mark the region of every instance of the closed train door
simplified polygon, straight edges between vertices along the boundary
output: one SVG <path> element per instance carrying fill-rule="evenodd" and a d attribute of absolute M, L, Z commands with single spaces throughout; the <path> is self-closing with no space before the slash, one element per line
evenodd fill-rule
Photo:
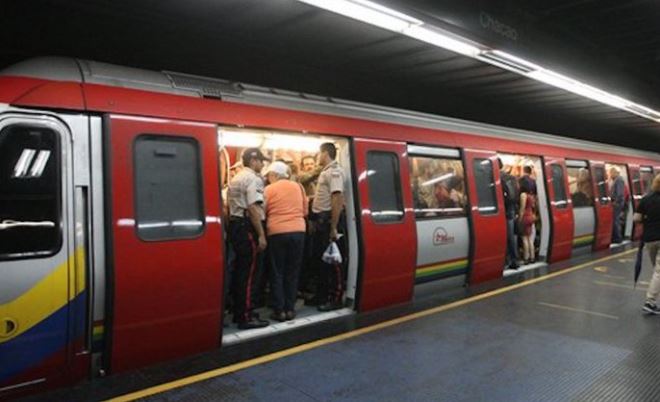
<path fill-rule="evenodd" d="M 593 180 L 595 204 L 594 205 L 596 216 L 596 227 L 594 243 L 594 250 L 601 250 L 609 248 L 611 242 L 613 221 L 613 212 L 610 198 L 608 192 L 608 187 L 607 176 L 605 168 L 605 163 L 601 161 L 589 161 L 590 169 Z"/>
<path fill-rule="evenodd" d="M 110 299 L 110 369 L 114 372 L 197 353 L 220 346 L 223 249 L 220 216 L 217 131 L 214 125 L 113 115 L 106 117 L 107 136 L 106 147 L 109 174 L 107 178 L 110 210 L 109 219 L 112 240 L 108 252 L 112 255 Z"/>
<path fill-rule="evenodd" d="M 359 307 L 361 311 L 370 310 L 389 305 L 408 301 L 412 298 L 416 252 L 415 224 L 410 186 L 406 144 L 402 142 L 396 142 L 356 139 L 354 143 L 355 163 L 359 199 L 362 239 L 362 282 L 360 294 Z"/>
<path fill-rule="evenodd" d="M 61 383 L 72 377 L 82 357 L 76 354 L 84 342 L 86 316 L 84 312 L 86 297 L 84 265 L 77 257 L 85 251 L 74 237 L 73 180 L 73 150 L 71 132 L 60 120 L 48 117 L 32 117 L 16 115 L 0 115 L 0 399 L 34 388 Z"/>
<path fill-rule="evenodd" d="M 567 196 L 569 190 L 564 158 L 546 157 L 544 159 L 547 194 L 548 196 L 551 214 L 551 240 L 548 263 L 551 263 L 569 258 L 572 252 L 574 228 L 572 203 Z"/>
<path fill-rule="evenodd" d="M 470 264 L 469 283 L 477 283 L 501 277 L 504 267 L 506 244 L 506 222 L 503 197 L 499 183 L 499 170 L 496 152 L 467 149 L 463 152 L 468 181 L 468 193 L 470 205 L 471 234 L 472 240 L 470 244 Z"/>
<path fill-rule="evenodd" d="M 644 194 L 643 186 L 641 178 L 640 166 L 636 164 L 629 164 L 628 168 L 630 183 L 630 190 L 633 212 L 637 210 L 640 201 Z M 641 239 L 642 231 L 642 224 L 638 223 L 633 223 L 633 229 L 631 238 L 634 241 Z"/>

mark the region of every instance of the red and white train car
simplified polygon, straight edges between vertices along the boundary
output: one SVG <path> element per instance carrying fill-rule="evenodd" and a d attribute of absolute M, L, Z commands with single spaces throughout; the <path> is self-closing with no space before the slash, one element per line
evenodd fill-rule
<path fill-rule="evenodd" d="M 523 164 L 534 166 L 539 196 L 538 250 L 542 264 L 569 258 L 577 247 L 598 250 L 610 246 L 612 212 L 607 189 L 607 165 L 618 166 L 630 183 L 633 204 L 641 197 L 660 162 L 658 154 L 424 114 L 167 72 L 152 72 L 75 59 L 45 58 L 23 62 L 0 72 L 0 398 L 81 380 L 101 372 L 118 372 L 213 349 L 242 338 L 223 326 L 226 260 L 222 194 L 228 170 L 242 148 L 258 145 L 273 155 L 297 159 L 314 151 L 322 141 L 334 141 L 340 149 L 340 162 L 347 174 L 346 203 L 349 260 L 345 314 L 353 314 L 411 301 L 416 284 L 454 276 L 472 284 L 502 277 L 505 257 L 506 226 L 497 157 L 514 171 Z M 452 205 L 433 205 L 434 184 L 453 176 Z M 640 235 L 628 221 L 628 237 Z"/>

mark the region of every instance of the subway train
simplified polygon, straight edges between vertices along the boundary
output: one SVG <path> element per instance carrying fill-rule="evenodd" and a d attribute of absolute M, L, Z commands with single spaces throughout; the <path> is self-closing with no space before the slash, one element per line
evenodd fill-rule
<path fill-rule="evenodd" d="M 190 355 L 264 336 L 286 336 L 290 329 L 411 301 L 419 288 L 451 280 L 470 286 L 512 273 L 505 269 L 506 225 L 500 169 L 518 177 L 527 166 L 538 192 L 534 267 L 566 259 L 577 253 L 610 248 L 613 214 L 608 181 L 609 170 L 616 168 L 624 179 L 630 195 L 623 224 L 626 238 L 635 241 L 641 232 L 632 222 L 632 211 L 660 166 L 659 154 L 426 114 L 165 71 L 154 72 L 84 60 L 56 57 L 31 59 L 0 71 L 0 398 L 21 395 Z M 346 257 L 347 261 L 345 309 L 322 313 L 302 307 L 298 319 L 260 329 L 237 331 L 225 314 L 226 276 L 230 268 L 225 227 L 223 191 L 242 150 L 256 146 L 273 158 L 288 161 L 295 170 L 303 157 L 313 156 L 322 142 L 333 142 L 339 150 L 338 160 L 345 173 Z"/>

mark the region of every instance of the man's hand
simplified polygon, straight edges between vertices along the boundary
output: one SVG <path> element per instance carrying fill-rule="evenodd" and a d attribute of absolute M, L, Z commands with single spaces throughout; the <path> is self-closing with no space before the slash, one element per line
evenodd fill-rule
<path fill-rule="evenodd" d="M 258 251 L 261 252 L 265 250 L 267 246 L 267 242 L 265 237 L 264 235 L 260 235 L 258 239 Z"/>
<path fill-rule="evenodd" d="M 331 228 L 330 233 L 330 241 L 336 241 L 338 237 L 337 229 L 335 228 Z"/>

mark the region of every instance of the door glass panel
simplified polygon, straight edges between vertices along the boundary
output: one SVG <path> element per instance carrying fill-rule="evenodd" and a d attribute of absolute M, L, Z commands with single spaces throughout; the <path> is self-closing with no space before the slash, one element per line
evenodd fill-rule
<path fill-rule="evenodd" d="M 480 158 L 475 158 L 473 162 L 474 175 L 477 193 L 477 203 L 480 214 L 492 214 L 496 213 L 498 209 L 497 204 L 496 192 L 494 179 L 492 162 L 488 159 Z"/>
<path fill-rule="evenodd" d="M 595 167 L 594 170 L 595 178 L 598 191 L 598 195 L 600 203 L 604 205 L 605 204 L 609 203 L 610 200 L 608 195 L 607 180 L 605 174 L 605 167 Z"/>
<path fill-rule="evenodd" d="M 139 136 L 135 142 L 135 182 L 137 229 L 139 237 L 145 240 L 164 240 L 194 237 L 202 233 L 204 227 L 201 180 L 198 145 L 194 139 L 152 136 Z"/>
<path fill-rule="evenodd" d="M 400 183 L 399 162 L 396 154 L 388 152 L 367 152 L 367 172 L 369 192 L 369 198 L 371 206 L 371 215 L 375 222 L 387 222 L 400 221 L 404 214 Z"/>
<path fill-rule="evenodd" d="M 58 134 L 50 129 L 25 125 L 14 125 L 4 128 L 0 133 L 0 259 L 20 258 L 52 255 L 60 249 L 62 243 L 60 194 L 61 188 L 60 169 L 60 148 Z"/>
<path fill-rule="evenodd" d="M 553 200 L 556 207 L 559 208 L 567 208 L 567 199 L 564 178 L 564 174 L 562 166 L 558 164 L 551 164 L 551 174 L 552 184 L 554 192 L 554 196 Z"/>

